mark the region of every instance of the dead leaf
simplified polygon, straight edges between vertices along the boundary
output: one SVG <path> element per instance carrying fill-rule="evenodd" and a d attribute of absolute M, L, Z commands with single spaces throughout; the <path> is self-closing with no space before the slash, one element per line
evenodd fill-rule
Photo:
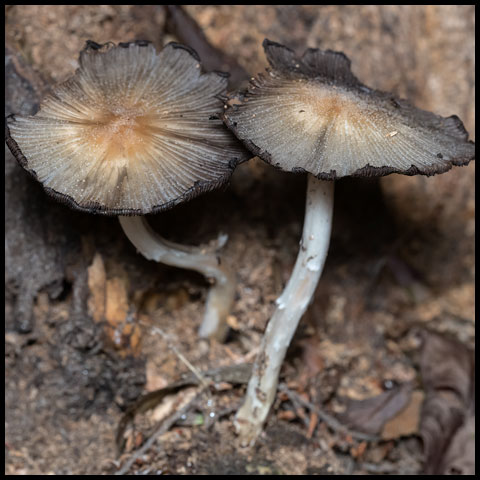
<path fill-rule="evenodd" d="M 412 393 L 409 404 L 395 416 L 384 424 L 381 436 L 382 440 L 389 440 L 398 438 L 402 436 L 407 436 L 419 433 L 420 414 L 425 395 L 422 391 L 417 390 Z"/>
<path fill-rule="evenodd" d="M 475 475 L 475 415 L 471 415 L 456 432 L 443 459 L 441 471 L 446 474 Z"/>
<path fill-rule="evenodd" d="M 98 253 L 96 253 L 92 263 L 88 268 L 88 286 L 90 291 L 90 295 L 88 299 L 88 310 L 95 323 L 99 323 L 104 320 L 105 307 L 106 273 L 102 256 Z"/>
<path fill-rule="evenodd" d="M 315 430 L 316 426 L 318 425 L 319 419 L 318 414 L 315 412 L 311 412 L 308 426 L 308 430 L 306 436 L 306 438 L 311 439 Z"/>
<path fill-rule="evenodd" d="M 367 446 L 367 442 L 363 441 L 356 445 L 352 446 L 350 449 L 350 453 L 353 458 L 357 459 L 357 460 L 361 458 L 365 452 Z"/>
<path fill-rule="evenodd" d="M 105 314 L 105 318 L 111 326 L 116 327 L 124 323 L 127 319 L 129 307 L 128 302 L 126 279 L 115 277 L 106 281 L 106 293 Z"/>
<path fill-rule="evenodd" d="M 120 351 L 121 355 L 137 354 L 140 346 L 141 334 L 141 329 L 134 321 L 135 316 L 130 314 L 130 307 L 128 295 L 128 280 L 126 276 L 118 276 L 108 279 L 102 256 L 97 251 L 91 264 L 88 268 L 88 285 L 90 292 L 88 300 L 88 310 L 95 323 L 104 323 L 103 327 L 110 344 Z"/>
<path fill-rule="evenodd" d="M 353 400 L 349 399 L 346 411 L 339 417 L 341 422 L 356 430 L 375 435 L 379 433 L 386 422 L 390 419 L 395 416 L 407 406 L 410 400 L 412 389 L 411 383 L 405 383 L 395 387 L 376 396 L 362 400 Z"/>
<path fill-rule="evenodd" d="M 146 373 L 146 379 L 145 390 L 148 392 L 163 389 L 168 385 L 168 381 L 166 377 L 162 373 L 160 366 L 155 363 L 152 358 L 148 358 L 147 360 L 145 369 Z"/>
<path fill-rule="evenodd" d="M 236 331 L 239 331 L 240 329 L 241 328 L 239 323 L 237 317 L 236 317 L 232 315 L 228 315 L 226 321 L 229 327 Z"/>
<path fill-rule="evenodd" d="M 461 431 L 465 428 L 468 433 L 468 423 L 474 415 L 474 353 L 458 341 L 439 334 L 422 329 L 419 333 L 423 341 L 420 356 L 420 365 L 422 380 L 426 396 L 422 410 L 420 433 L 424 444 L 425 460 L 425 474 L 445 474 L 453 466 L 459 470 L 468 470 L 474 463 L 474 446 L 465 449 L 459 446 L 467 442 L 468 435 Z"/>

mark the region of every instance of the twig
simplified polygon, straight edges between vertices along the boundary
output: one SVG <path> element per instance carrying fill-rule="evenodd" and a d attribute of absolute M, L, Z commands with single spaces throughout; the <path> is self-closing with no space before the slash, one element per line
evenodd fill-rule
<path fill-rule="evenodd" d="M 153 408 L 159 404 L 166 395 L 175 393 L 184 388 L 190 386 L 196 386 L 201 384 L 200 378 L 207 378 L 207 386 L 221 382 L 225 382 L 237 385 L 246 384 L 251 374 L 252 364 L 237 364 L 234 365 L 222 367 L 202 372 L 200 375 L 192 373 L 185 377 L 163 388 L 147 393 L 136 400 L 126 411 L 120 420 L 117 428 L 116 439 L 117 449 L 119 454 L 122 452 L 124 443 L 123 436 L 128 425 L 133 422 L 136 414 L 145 412 Z"/>
<path fill-rule="evenodd" d="M 123 475 L 127 473 L 136 460 L 150 449 L 154 443 L 157 437 L 165 433 L 184 415 L 191 409 L 193 405 L 197 403 L 199 397 L 203 394 L 207 387 L 203 387 L 191 401 L 178 411 L 173 414 L 166 420 L 161 422 L 157 428 L 142 446 L 142 447 L 135 451 L 120 470 L 115 473 L 115 475 Z"/>
<path fill-rule="evenodd" d="M 405 475 L 417 475 L 420 473 L 414 469 L 402 469 L 399 465 L 385 461 L 377 465 L 365 462 L 363 463 L 357 463 L 357 470 L 364 470 L 368 472 L 380 474 L 382 473 L 386 474 Z"/>
<path fill-rule="evenodd" d="M 147 325 L 152 329 L 153 332 L 157 333 L 166 341 L 167 345 L 187 367 L 198 379 L 200 383 L 204 387 L 208 387 L 210 383 L 209 383 L 198 369 L 190 363 L 186 357 L 180 352 L 178 350 L 171 342 L 168 336 L 159 327 L 155 326 L 151 326 Z"/>
<path fill-rule="evenodd" d="M 376 441 L 380 438 L 376 436 L 363 433 L 351 430 L 346 426 L 342 424 L 332 416 L 324 412 L 311 403 L 305 400 L 295 392 L 289 389 L 285 383 L 280 383 L 278 389 L 288 395 L 290 399 L 295 398 L 297 402 L 307 408 L 311 411 L 316 413 L 323 422 L 335 432 L 350 434 L 352 438 L 367 441 Z"/>
<path fill-rule="evenodd" d="M 287 388 L 286 389 L 282 391 L 286 394 L 293 405 L 294 409 L 298 411 L 300 408 L 305 407 L 298 400 L 299 395 L 293 395 L 294 392 Z M 304 424 L 308 429 L 309 426 L 309 421 L 304 417 L 300 416 L 301 419 Z"/>

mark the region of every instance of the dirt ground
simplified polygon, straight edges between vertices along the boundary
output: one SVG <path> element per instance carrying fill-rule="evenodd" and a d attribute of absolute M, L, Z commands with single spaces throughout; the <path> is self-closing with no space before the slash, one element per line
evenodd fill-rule
<path fill-rule="evenodd" d="M 256 158 L 238 167 L 229 186 L 149 219 L 153 227 L 170 240 L 197 245 L 213 241 L 221 231 L 229 235 L 221 256 L 237 274 L 236 302 L 229 320 L 231 332 L 225 345 L 197 339 L 209 284 L 198 274 L 151 263 L 135 253 L 115 218 L 101 218 L 75 212 L 55 202 L 18 166 L 6 147 L 6 424 L 6 474 L 367 474 L 474 473 L 474 412 L 473 408 L 475 163 L 431 178 L 393 175 L 377 180 L 344 179 L 336 183 L 334 222 L 329 256 L 314 299 L 297 332 L 282 371 L 280 390 L 263 434 L 253 450 L 240 447 L 231 422 L 244 394 L 245 372 L 239 366 L 253 361 L 264 329 L 294 263 L 301 234 L 306 181 L 303 176 L 279 172 Z M 255 75 L 267 66 L 261 45 L 264 37 L 285 44 L 300 53 L 308 46 L 343 51 L 352 61 L 352 70 L 364 84 L 408 98 L 416 105 L 444 116 L 459 115 L 474 141 L 475 121 L 474 6 L 189 6 L 185 8 L 213 46 L 224 53 L 225 66 Z M 88 38 L 100 43 L 147 39 L 160 48 L 166 41 L 187 41 L 190 26 L 168 22 L 165 8 L 153 6 L 36 6 L 6 6 L 6 113 L 33 113 L 48 86 L 66 79 L 76 70 L 78 54 Z M 123 414 L 142 395 L 162 388 L 155 407 L 137 414 L 122 432 L 123 452 L 117 456 L 115 438 Z M 175 389 L 168 386 L 190 372 L 184 358 L 202 372 L 222 368 L 207 389 L 190 382 Z"/>

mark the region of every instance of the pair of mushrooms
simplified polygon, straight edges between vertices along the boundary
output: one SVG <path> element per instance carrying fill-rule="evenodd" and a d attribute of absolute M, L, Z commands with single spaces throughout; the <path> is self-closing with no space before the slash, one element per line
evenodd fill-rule
<path fill-rule="evenodd" d="M 197 270 L 215 281 L 209 292 L 200 335 L 224 339 L 226 331 L 225 320 L 233 301 L 235 287 L 234 276 L 218 261 L 216 253 L 195 247 L 187 247 L 164 240 L 149 227 L 144 215 L 162 211 L 226 183 L 237 164 L 255 155 L 284 171 L 308 173 L 306 211 L 300 249 L 293 272 L 283 292 L 276 302 L 276 309 L 268 324 L 248 387 L 244 404 L 236 415 L 235 426 L 244 444 L 252 444 L 260 433 L 275 395 L 280 368 L 299 321 L 311 301 L 325 262 L 330 238 L 333 204 L 333 180 L 346 176 L 380 176 L 392 173 L 433 175 L 447 171 L 454 165 L 466 165 L 475 157 L 475 147 L 457 116 L 445 118 L 416 108 L 391 94 L 373 90 L 360 83 L 350 70 L 350 61 L 343 53 L 308 49 L 300 59 L 290 49 L 265 39 L 264 46 L 270 69 L 253 79 L 246 91 L 226 96 L 227 76 L 218 72 L 202 73 L 199 58 L 192 49 L 175 43 L 168 44 L 158 54 L 149 42 L 138 42 L 100 45 L 90 41 L 80 55 L 80 67 L 71 79 L 54 88 L 34 117 L 11 116 L 7 119 L 6 141 L 19 163 L 42 184 L 49 194 L 78 210 L 105 215 L 118 215 L 126 235 L 146 258 L 184 268 Z M 221 113 L 224 98 L 236 100 L 226 103 Z M 218 247 L 226 240 L 220 236 Z M 238 138 L 252 154 L 246 152 Z"/>

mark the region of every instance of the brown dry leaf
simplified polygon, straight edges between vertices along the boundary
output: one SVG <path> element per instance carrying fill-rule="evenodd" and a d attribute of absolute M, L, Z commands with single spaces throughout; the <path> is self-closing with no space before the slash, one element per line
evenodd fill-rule
<path fill-rule="evenodd" d="M 128 302 L 127 287 L 125 279 L 116 277 L 106 281 L 106 293 L 105 314 L 105 318 L 111 326 L 116 327 L 120 325 L 126 321 L 129 307 Z"/>
<path fill-rule="evenodd" d="M 367 442 L 363 441 L 356 445 L 352 446 L 350 449 L 350 453 L 353 458 L 358 459 L 362 457 L 365 452 L 367 446 Z"/>
<path fill-rule="evenodd" d="M 436 333 L 421 329 L 420 334 L 423 341 L 420 357 L 420 367 L 426 398 L 423 406 L 420 427 L 420 433 L 424 443 L 425 461 L 425 474 L 442 474 L 449 473 L 449 469 L 455 466 L 455 470 L 468 471 L 474 463 L 474 435 L 469 433 L 469 425 L 474 414 L 474 353 L 458 341 Z"/>
<path fill-rule="evenodd" d="M 141 334 L 141 328 L 132 321 L 134 317 L 129 314 L 130 306 L 128 296 L 128 278 L 119 275 L 108 280 L 103 258 L 97 251 L 92 262 L 88 269 L 88 285 L 90 292 L 88 300 L 88 310 L 95 323 L 100 323 L 105 322 L 104 327 L 104 331 L 111 344 L 117 349 L 122 349 L 121 354 L 125 356 L 132 353 L 136 355 L 140 346 Z"/>
<path fill-rule="evenodd" d="M 412 393 L 409 404 L 393 418 L 385 423 L 380 437 L 385 440 L 389 440 L 418 433 L 419 429 L 420 416 L 422 404 L 425 396 L 422 391 L 417 390 Z"/>
<path fill-rule="evenodd" d="M 198 387 L 189 387 L 174 393 L 170 395 L 166 395 L 164 399 L 154 408 L 150 414 L 151 419 L 156 422 L 160 422 L 173 413 L 179 410 L 193 399 L 198 394 Z"/>
<path fill-rule="evenodd" d="M 122 333 L 123 337 L 128 340 L 128 349 L 134 354 L 138 354 L 139 352 L 141 336 L 142 331 L 139 325 L 135 323 L 128 323 L 123 326 Z"/>
<path fill-rule="evenodd" d="M 319 419 L 318 414 L 315 412 L 311 412 L 308 426 L 308 430 L 306 436 L 306 438 L 311 439 L 315 430 L 316 426 L 318 425 Z"/>
<path fill-rule="evenodd" d="M 239 329 L 241 328 L 239 323 L 237 317 L 236 317 L 232 315 L 228 315 L 226 319 L 226 321 L 229 327 L 234 330 L 237 331 L 241 330 Z"/>
<path fill-rule="evenodd" d="M 376 396 L 363 400 L 348 400 L 346 412 L 339 416 L 341 421 L 353 429 L 374 435 L 379 434 L 386 422 L 395 416 L 407 406 L 410 400 L 412 391 L 412 387 L 411 383 L 405 383 L 395 387 Z"/>
<path fill-rule="evenodd" d="M 137 353 L 140 342 L 141 331 L 139 326 L 133 323 L 135 316 L 130 315 L 129 308 L 127 278 L 117 276 L 107 280 L 106 285 L 105 320 L 106 320 L 105 331 L 109 339 L 122 356 L 125 356 L 132 353 Z"/>
<path fill-rule="evenodd" d="M 104 263 L 101 255 L 97 252 L 94 257 L 92 264 L 88 268 L 88 286 L 90 291 L 90 295 L 88 299 L 88 310 L 95 323 L 99 323 L 104 319 L 105 307 L 106 283 L 106 273 Z"/>
<path fill-rule="evenodd" d="M 149 392 L 157 390 L 164 388 L 168 385 L 168 381 L 167 377 L 163 374 L 161 368 L 152 358 L 148 358 L 147 360 L 145 369 L 146 373 L 146 380 L 145 391 Z"/>

